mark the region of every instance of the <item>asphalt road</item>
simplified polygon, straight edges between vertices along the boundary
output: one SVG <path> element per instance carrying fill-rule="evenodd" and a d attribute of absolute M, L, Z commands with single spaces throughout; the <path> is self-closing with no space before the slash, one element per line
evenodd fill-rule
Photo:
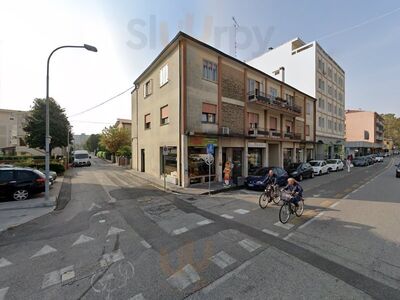
<path fill-rule="evenodd" d="M 148 184 L 130 172 L 95 159 L 91 168 L 74 169 L 70 183 L 66 182 L 62 192 L 64 208 L 0 235 L 0 299 L 228 299 L 269 299 L 294 298 L 317 299 L 325 298 L 356 299 L 380 298 L 385 299 L 400 299 L 399 285 L 394 284 L 398 279 L 395 266 L 389 268 L 385 265 L 380 271 L 381 277 L 360 266 L 363 257 L 353 257 L 339 246 L 337 258 L 332 246 L 345 232 L 344 239 L 351 247 L 352 236 L 346 233 L 354 231 L 353 237 L 358 234 L 355 228 L 338 228 L 351 223 L 340 224 L 337 220 L 324 220 L 333 211 L 332 206 L 340 207 L 349 201 L 351 208 L 340 210 L 348 219 L 362 216 L 364 224 L 373 215 L 380 228 L 373 238 L 368 239 L 374 251 L 390 249 L 383 258 L 390 263 L 390 255 L 396 256 L 394 249 L 399 246 L 397 231 L 387 232 L 387 228 L 397 224 L 394 216 L 387 222 L 370 211 L 363 214 L 357 213 L 357 200 L 344 199 L 337 204 L 338 193 L 344 196 L 355 190 L 354 197 L 363 191 L 362 184 L 381 173 L 371 184 L 380 184 L 390 162 L 364 169 L 354 169 L 350 175 L 341 172 L 303 182 L 306 192 L 316 197 L 307 199 L 307 208 L 303 217 L 291 219 L 288 225 L 282 227 L 278 221 L 278 206 L 263 210 L 258 207 L 256 194 L 243 192 L 195 197 L 165 193 Z M 310 239 L 306 234 L 319 236 L 332 235 L 332 243 Z M 398 209 L 398 202 L 393 200 L 382 214 Z M 318 225 L 323 219 L 326 225 L 321 230 Z M 391 247 L 379 246 L 383 241 Z M 327 198 L 336 191 L 336 197 Z M 365 242 L 361 245 L 368 248 L 369 243 Z M 363 227 L 361 232 L 368 234 L 367 230 Z"/>

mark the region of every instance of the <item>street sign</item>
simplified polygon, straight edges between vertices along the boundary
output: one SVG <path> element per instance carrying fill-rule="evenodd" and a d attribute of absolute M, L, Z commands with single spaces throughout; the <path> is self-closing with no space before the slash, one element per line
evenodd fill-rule
<path fill-rule="evenodd" d="M 211 154 L 206 154 L 208 155 L 204 157 L 204 159 L 205 163 L 209 166 L 213 164 L 214 162 L 214 156 Z"/>
<path fill-rule="evenodd" d="M 164 156 L 169 154 L 169 150 L 167 146 L 165 144 L 163 147 L 163 154 Z"/>
<path fill-rule="evenodd" d="M 214 144 L 207 144 L 207 154 L 214 154 Z"/>

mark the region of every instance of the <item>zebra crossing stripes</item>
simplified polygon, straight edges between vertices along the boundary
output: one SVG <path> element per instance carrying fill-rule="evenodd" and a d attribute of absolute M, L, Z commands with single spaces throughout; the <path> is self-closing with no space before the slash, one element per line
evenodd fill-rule
<path fill-rule="evenodd" d="M 252 252 L 256 250 L 261 247 L 261 245 L 251 240 L 247 239 L 242 239 L 244 240 L 238 241 L 239 245 L 249 252 Z"/>
<path fill-rule="evenodd" d="M 222 269 L 223 269 L 236 262 L 236 259 L 235 259 L 225 252 L 224 251 L 220 251 L 215 255 L 209 258 L 209 259 L 219 267 Z"/>
<path fill-rule="evenodd" d="M 168 283 L 176 288 L 180 290 L 184 290 L 186 288 L 190 285 L 200 280 L 200 276 L 199 275 L 192 265 L 188 264 L 187 265 L 177 272 L 170 276 L 167 280 Z"/>

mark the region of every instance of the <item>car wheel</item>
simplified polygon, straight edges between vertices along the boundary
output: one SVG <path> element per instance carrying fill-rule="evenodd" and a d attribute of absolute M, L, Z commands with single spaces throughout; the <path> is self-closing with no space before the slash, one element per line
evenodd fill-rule
<path fill-rule="evenodd" d="M 315 174 L 314 176 L 314 172 L 311 173 L 311 178 L 314 178 Z"/>
<path fill-rule="evenodd" d="M 322 175 L 322 171 L 320 170 L 318 174 L 318 175 Z"/>
<path fill-rule="evenodd" d="M 27 190 L 23 189 L 20 189 L 16 190 L 13 194 L 13 199 L 17 201 L 19 201 L 26 200 L 29 196 L 29 192 Z"/>

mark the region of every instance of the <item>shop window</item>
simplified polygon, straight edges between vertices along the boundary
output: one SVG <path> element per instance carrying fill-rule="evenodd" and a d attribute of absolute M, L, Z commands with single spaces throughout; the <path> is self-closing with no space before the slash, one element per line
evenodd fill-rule
<path fill-rule="evenodd" d="M 168 147 L 168 155 L 163 156 L 163 147 L 160 147 L 160 154 L 161 162 L 160 167 L 161 165 L 160 171 L 160 175 L 164 174 L 164 170 L 166 175 L 169 175 L 177 178 L 178 177 L 177 172 L 177 147 Z"/>
<path fill-rule="evenodd" d="M 276 131 L 277 129 L 277 118 L 275 117 L 270 117 L 270 130 L 272 131 Z"/>
<path fill-rule="evenodd" d="M 208 181 L 209 170 L 209 166 L 205 163 L 204 159 L 207 155 L 207 151 L 206 147 L 188 147 L 188 161 L 189 173 L 190 183 L 195 183 L 202 182 L 203 176 Z M 212 181 L 215 176 L 215 164 L 211 164 L 211 169 Z"/>
<path fill-rule="evenodd" d="M 146 129 L 150 129 L 151 127 L 151 116 L 150 114 L 146 114 L 144 118 L 145 128 Z"/>
<path fill-rule="evenodd" d="M 217 106 L 212 104 L 204 103 L 203 102 L 202 109 L 202 122 L 205 123 L 216 123 L 216 118 Z"/>
<path fill-rule="evenodd" d="M 248 151 L 248 174 L 250 175 L 254 175 L 262 166 L 262 148 L 249 148 Z"/>
<path fill-rule="evenodd" d="M 160 123 L 161 125 L 165 125 L 169 123 L 169 112 L 168 105 L 165 106 L 160 109 Z"/>
<path fill-rule="evenodd" d="M 248 113 L 248 122 L 249 128 L 254 129 L 258 128 L 259 120 L 259 115 L 255 113 Z"/>

